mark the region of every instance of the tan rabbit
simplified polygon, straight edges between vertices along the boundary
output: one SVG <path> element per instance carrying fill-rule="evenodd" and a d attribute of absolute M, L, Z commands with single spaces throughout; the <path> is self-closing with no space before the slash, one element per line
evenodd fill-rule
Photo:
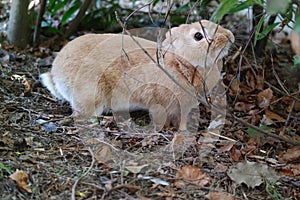
<path fill-rule="evenodd" d="M 139 38 L 134 38 L 143 48 L 142 50 L 130 36 L 118 34 L 91 34 L 82 36 L 70 42 L 62 49 L 54 60 L 51 72 L 40 75 L 42 82 L 56 98 L 67 100 L 71 105 L 74 111 L 85 117 L 100 115 L 104 112 L 111 110 L 115 113 L 119 112 L 126 113 L 125 117 L 129 117 L 129 110 L 145 109 L 149 110 L 156 128 L 160 129 L 165 125 L 173 124 L 181 130 L 187 130 L 188 116 L 192 108 L 197 108 L 197 103 L 196 93 L 203 94 L 205 85 L 205 91 L 209 91 L 219 80 L 221 64 L 221 59 L 228 53 L 228 49 L 234 41 L 234 35 L 228 30 L 206 20 L 189 24 L 185 24 L 172 29 L 168 32 L 162 45 L 154 42 Z"/>

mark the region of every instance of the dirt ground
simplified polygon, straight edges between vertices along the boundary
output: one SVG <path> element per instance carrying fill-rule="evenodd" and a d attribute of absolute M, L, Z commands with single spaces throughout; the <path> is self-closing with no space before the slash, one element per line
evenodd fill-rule
<path fill-rule="evenodd" d="M 88 120 L 74 120 L 70 117 L 72 111 L 67 103 L 55 100 L 39 83 L 39 74 L 49 70 L 54 56 L 51 47 L 29 48 L 23 51 L 4 44 L 0 53 L 1 60 L 0 97 L 0 199 L 174 199 L 300 199 L 300 147 L 292 144 L 300 141 L 300 106 L 298 84 L 300 74 L 294 66 L 292 50 L 286 36 L 277 41 L 269 40 L 265 55 L 260 58 L 253 55 L 251 46 L 245 47 L 248 35 L 242 35 L 243 26 L 235 23 L 236 42 L 225 61 L 224 69 L 224 83 L 226 87 L 228 105 L 226 122 L 221 132 L 216 133 L 224 137 L 212 135 L 207 129 L 212 111 L 200 105 L 202 123 L 200 128 L 193 137 L 184 136 L 172 128 L 161 132 L 147 131 L 146 125 L 150 118 L 142 113 L 133 113 L 135 126 L 129 125 L 128 120 L 118 124 L 109 116 L 101 117 Z M 185 148 L 170 149 L 175 142 L 190 142 Z M 249 123 L 271 134 L 267 135 L 258 132 Z M 231 116 L 236 116 L 240 121 Z"/>

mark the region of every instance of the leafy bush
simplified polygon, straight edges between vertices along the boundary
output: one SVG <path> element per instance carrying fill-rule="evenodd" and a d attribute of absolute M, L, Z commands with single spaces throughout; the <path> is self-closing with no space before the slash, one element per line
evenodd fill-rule
<path fill-rule="evenodd" d="M 255 30 L 254 41 L 254 45 L 260 40 L 264 39 L 274 28 L 280 24 L 282 26 L 289 26 L 289 22 L 294 22 L 294 28 L 300 36 L 300 15 L 299 11 L 300 7 L 300 1 L 298 0 L 291 1 L 273 0 L 246 0 L 242 1 L 238 0 L 223 0 L 217 9 L 212 16 L 210 20 L 217 22 L 222 19 L 223 16 L 227 14 L 232 14 L 238 12 L 247 8 L 252 8 L 255 13 L 255 6 L 258 6 L 262 8 L 262 13 L 259 13 L 260 17 L 257 24 L 253 24 L 256 26 Z M 277 17 L 279 18 L 281 22 L 275 23 L 270 22 L 271 16 L 273 20 Z"/>
<path fill-rule="evenodd" d="M 248 8 L 253 8 L 254 16 L 257 20 L 254 20 L 255 33 L 253 39 L 253 44 L 255 45 L 261 40 L 266 39 L 269 33 L 277 26 L 290 26 L 289 22 L 294 22 L 294 28 L 300 36 L 300 15 L 299 11 L 300 5 L 300 0 L 292 0 L 288 1 L 276 0 L 222 0 L 216 10 L 211 14 L 212 9 L 208 9 L 210 3 L 217 1 L 213 0 L 206 0 L 198 1 L 194 0 L 184 4 L 174 3 L 175 9 L 170 14 L 170 20 L 172 24 L 179 24 L 196 20 L 200 18 L 209 18 L 213 21 L 218 22 L 226 15 L 235 13 Z M 123 8 L 119 5 L 119 1 L 113 0 L 93 0 L 81 22 L 79 28 L 82 30 L 97 30 L 109 32 L 117 32 L 121 31 L 121 27 L 117 22 L 115 18 L 115 13 L 116 11 L 121 19 L 129 15 L 133 10 Z M 44 19 L 41 25 L 43 29 L 43 33 L 47 35 L 62 34 L 69 24 L 74 18 L 82 5 L 82 0 L 47 0 L 46 11 L 44 15 Z M 153 23 L 153 16 L 161 20 L 165 17 L 165 13 L 146 13 L 136 12 L 126 25 L 130 26 L 130 23 L 135 25 L 145 25 Z M 280 22 L 274 23 L 272 22 L 276 17 L 280 19 Z M 156 0 L 152 3 L 154 5 L 160 2 L 160 0 Z M 131 0 L 133 4 L 137 0 Z"/>

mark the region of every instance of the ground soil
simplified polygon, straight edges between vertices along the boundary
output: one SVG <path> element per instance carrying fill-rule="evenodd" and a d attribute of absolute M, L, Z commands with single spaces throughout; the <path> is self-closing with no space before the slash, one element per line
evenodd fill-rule
<path fill-rule="evenodd" d="M 227 89 L 228 114 L 224 128 L 218 133 L 226 138 L 211 135 L 206 129 L 210 121 L 203 120 L 202 126 L 193 137 L 189 146 L 176 152 L 164 150 L 170 147 L 170 141 L 181 141 L 176 129 L 168 129 L 161 132 L 148 131 L 145 127 L 149 119 L 142 114 L 134 114 L 135 127 L 130 126 L 127 122 L 117 123 L 109 116 L 86 120 L 74 120 L 70 117 L 72 111 L 67 103 L 58 101 L 52 97 L 46 89 L 39 84 L 39 74 L 50 69 L 54 55 L 50 46 L 20 50 L 4 44 L 1 51 L 0 110 L 0 199 L 68 199 L 72 197 L 79 199 L 300 199 L 300 158 L 286 160 L 285 152 L 292 149 L 299 152 L 291 143 L 300 141 L 300 128 L 297 69 L 293 67 L 293 53 L 286 37 L 276 43 L 269 40 L 264 56 L 254 56 L 251 46 L 245 49 L 245 45 L 248 35 L 242 35 L 243 26 L 235 24 L 236 42 L 225 62 L 224 71 L 224 83 Z M 268 175 L 261 174 L 262 183 L 251 188 L 248 182 L 239 182 L 232 180 L 228 174 L 231 168 L 246 161 L 265 164 L 279 176 L 276 183 L 268 183 Z M 230 115 L 234 115 L 242 120 L 256 126 L 263 125 L 264 130 L 286 139 L 288 142 L 256 132 L 245 123 L 234 120 Z M 10 177 L 18 170 L 23 170 L 28 176 L 27 189 Z M 267 98 L 260 92 L 272 90 L 272 97 L 264 108 L 261 98 Z M 210 119 L 211 109 L 201 106 L 202 119 Z M 195 182 L 193 173 L 201 174 L 203 182 Z M 189 178 L 180 175 L 185 168 L 194 169 L 187 172 Z M 240 55 L 236 52 L 242 47 Z"/>

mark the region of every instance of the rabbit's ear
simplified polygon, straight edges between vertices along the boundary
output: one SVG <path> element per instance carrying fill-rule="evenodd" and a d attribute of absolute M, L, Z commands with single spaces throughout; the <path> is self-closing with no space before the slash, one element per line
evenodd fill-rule
<path fill-rule="evenodd" d="M 176 34 L 177 36 L 176 31 L 177 33 L 176 29 L 178 29 L 178 27 L 174 27 L 176 28 L 173 28 L 167 31 L 165 35 L 166 38 L 165 39 L 162 44 L 163 47 L 167 49 L 171 47 L 173 42 L 175 41 L 173 40 L 177 37 Z"/>
<path fill-rule="evenodd" d="M 163 41 L 162 46 L 167 49 L 172 47 L 172 46 L 176 45 L 177 42 L 175 41 L 181 38 L 185 35 L 189 28 L 189 25 L 187 24 L 183 24 L 178 27 L 174 27 L 170 29 L 170 30 L 166 32 L 165 37 L 166 35 L 166 39 Z"/>

